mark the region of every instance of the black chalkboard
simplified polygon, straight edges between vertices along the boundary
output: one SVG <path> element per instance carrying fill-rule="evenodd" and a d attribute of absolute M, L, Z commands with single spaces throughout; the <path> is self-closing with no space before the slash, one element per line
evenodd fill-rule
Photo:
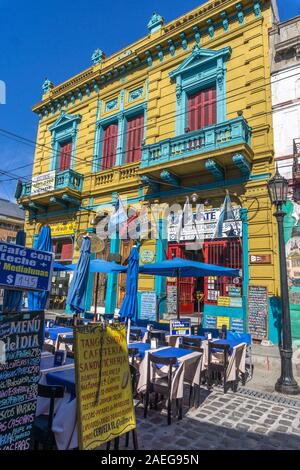
<path fill-rule="evenodd" d="M 248 332 L 252 334 L 254 339 L 266 339 L 268 334 L 268 289 L 263 286 L 249 286 L 248 297 Z"/>
<path fill-rule="evenodd" d="M 44 317 L 44 312 L 33 312 L 24 314 L 10 315 L 0 317 L 0 450 L 29 450 L 32 446 L 32 426 L 35 416 L 38 384 L 40 376 L 40 362 L 43 339 Z"/>

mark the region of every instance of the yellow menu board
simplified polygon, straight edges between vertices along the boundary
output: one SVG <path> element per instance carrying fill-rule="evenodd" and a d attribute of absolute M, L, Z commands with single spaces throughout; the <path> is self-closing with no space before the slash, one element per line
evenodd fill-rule
<path fill-rule="evenodd" d="M 130 374 L 126 336 L 126 329 L 124 324 L 102 326 L 98 324 L 81 326 L 75 328 L 75 356 L 76 390 L 78 418 L 79 446 L 81 450 L 91 450 L 119 436 L 132 430 L 136 427 L 136 422 L 133 404 L 131 378 Z"/>
<path fill-rule="evenodd" d="M 217 328 L 220 329 L 221 329 L 223 325 L 227 325 L 226 326 L 229 331 L 230 327 L 230 319 L 229 317 L 219 316 L 217 318 Z"/>
<path fill-rule="evenodd" d="M 217 305 L 220 306 L 230 306 L 230 297 L 220 296 L 219 296 L 217 300 Z"/>

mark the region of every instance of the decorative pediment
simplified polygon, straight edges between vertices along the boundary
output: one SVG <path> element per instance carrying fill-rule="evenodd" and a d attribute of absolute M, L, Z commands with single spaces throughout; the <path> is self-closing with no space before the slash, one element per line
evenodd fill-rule
<path fill-rule="evenodd" d="M 49 128 L 50 131 L 58 130 L 62 128 L 63 127 L 69 127 L 73 126 L 73 123 L 77 123 L 81 121 L 81 116 L 77 114 L 78 115 L 66 114 L 65 112 L 61 112 L 60 116 L 59 117 Z"/>
<path fill-rule="evenodd" d="M 211 61 L 216 61 L 221 57 L 225 62 L 230 56 L 232 51 L 230 47 L 223 48 L 219 50 L 206 49 L 199 46 L 197 43 L 193 48 L 191 55 L 184 60 L 180 66 L 169 74 L 172 79 L 176 78 L 178 76 L 188 72 L 194 68 L 198 68 L 203 65 Z"/>

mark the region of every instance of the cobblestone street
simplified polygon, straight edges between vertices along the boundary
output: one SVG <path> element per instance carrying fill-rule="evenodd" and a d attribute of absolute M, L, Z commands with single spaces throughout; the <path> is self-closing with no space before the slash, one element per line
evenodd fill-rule
<path fill-rule="evenodd" d="M 166 416 L 159 411 L 153 410 L 149 411 L 147 419 L 143 419 L 143 407 L 138 408 L 136 412 L 138 424 L 137 428 L 139 441 L 139 448 L 147 450 L 211 450 L 215 449 L 232 450 L 300 450 L 300 400 L 299 407 L 275 403 L 268 400 L 245 396 L 239 393 L 228 392 L 225 396 L 222 391 L 214 391 L 209 394 L 204 389 L 201 394 L 202 403 L 197 409 L 193 408 L 185 413 L 182 422 L 173 417 L 172 424 L 168 427 Z M 121 449 L 125 448 L 121 445 Z"/>

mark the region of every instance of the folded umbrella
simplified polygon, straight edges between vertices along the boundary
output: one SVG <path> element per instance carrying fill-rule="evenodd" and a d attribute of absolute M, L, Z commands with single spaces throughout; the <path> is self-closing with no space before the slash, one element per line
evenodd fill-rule
<path fill-rule="evenodd" d="M 86 293 L 88 281 L 90 265 L 91 239 L 87 236 L 83 238 L 83 240 L 80 252 L 80 257 L 75 269 L 74 274 L 69 290 L 66 302 L 69 306 L 72 312 L 78 313 L 82 313 L 85 309 L 85 305 Z"/>

